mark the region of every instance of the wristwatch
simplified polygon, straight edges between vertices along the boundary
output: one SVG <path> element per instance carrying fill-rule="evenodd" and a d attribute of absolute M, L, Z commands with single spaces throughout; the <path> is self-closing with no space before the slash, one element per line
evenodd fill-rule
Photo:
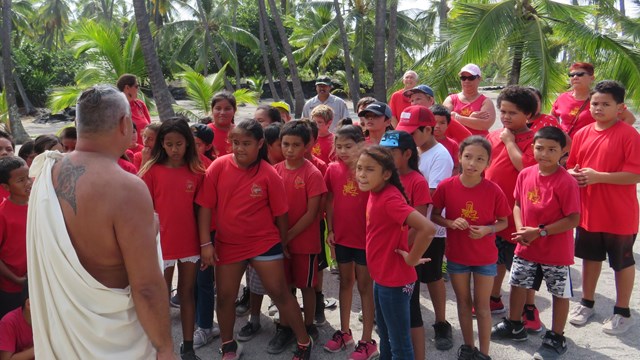
<path fill-rule="evenodd" d="M 542 237 L 544 237 L 548 235 L 548 231 L 545 229 L 545 225 L 544 224 L 540 224 L 538 227 L 539 236 Z"/>

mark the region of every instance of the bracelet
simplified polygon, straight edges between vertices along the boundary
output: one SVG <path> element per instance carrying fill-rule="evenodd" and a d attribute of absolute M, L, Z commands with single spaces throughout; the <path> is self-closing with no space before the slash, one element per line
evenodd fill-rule
<path fill-rule="evenodd" d="M 213 243 L 209 242 L 208 243 L 202 244 L 200 244 L 200 247 L 203 248 L 210 245 L 213 245 Z"/>

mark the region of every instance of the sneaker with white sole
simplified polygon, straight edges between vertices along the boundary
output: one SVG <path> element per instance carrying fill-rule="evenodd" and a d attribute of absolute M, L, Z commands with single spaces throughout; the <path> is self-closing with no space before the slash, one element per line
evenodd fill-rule
<path fill-rule="evenodd" d="M 204 346 L 220 335 L 220 330 L 215 324 L 212 328 L 206 329 L 198 327 L 194 332 L 193 337 L 193 345 L 196 349 Z"/>
<path fill-rule="evenodd" d="M 602 331 L 607 334 L 612 335 L 617 335 L 622 334 L 626 332 L 635 324 L 635 320 L 629 316 L 629 318 L 622 316 L 619 314 L 614 314 L 605 320 L 602 326 Z"/>
<path fill-rule="evenodd" d="M 595 310 L 581 304 L 577 304 L 569 313 L 569 323 L 577 326 L 581 326 L 586 324 L 591 317 L 595 314 Z"/>

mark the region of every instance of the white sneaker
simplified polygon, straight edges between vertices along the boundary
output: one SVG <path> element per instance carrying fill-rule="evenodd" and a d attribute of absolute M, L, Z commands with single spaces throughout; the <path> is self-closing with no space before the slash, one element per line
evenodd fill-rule
<path fill-rule="evenodd" d="M 631 317 L 627 318 L 622 316 L 618 314 L 614 314 L 605 320 L 602 326 L 602 331 L 607 334 L 612 335 L 617 335 L 622 334 L 626 332 L 635 324 L 635 320 Z"/>
<path fill-rule="evenodd" d="M 587 307 L 581 304 L 577 304 L 570 312 L 569 317 L 569 322 L 574 325 L 581 326 L 586 324 L 589 319 L 595 314 L 595 309 Z"/>
<path fill-rule="evenodd" d="M 220 328 L 214 325 L 211 329 L 204 329 L 199 327 L 194 331 L 193 340 L 193 347 L 196 349 L 204 346 L 220 335 Z"/>

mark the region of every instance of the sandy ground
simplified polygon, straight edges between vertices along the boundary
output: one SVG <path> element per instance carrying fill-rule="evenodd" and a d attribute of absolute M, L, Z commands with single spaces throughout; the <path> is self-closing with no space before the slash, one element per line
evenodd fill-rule
<path fill-rule="evenodd" d="M 569 345 L 569 352 L 562 358 L 567 359 L 640 359 L 640 298 L 637 286 L 631 300 L 632 315 L 637 321 L 636 326 L 627 333 L 617 337 L 604 334 L 601 330 L 601 323 L 611 314 L 615 299 L 615 289 L 613 271 L 605 264 L 598 284 L 595 309 L 596 313 L 591 322 L 581 328 L 567 324 L 565 332 Z M 462 343 L 462 337 L 459 329 L 455 299 L 450 283 L 446 283 L 447 299 L 446 318 L 453 325 L 454 348 L 445 352 L 436 350 L 433 341 L 433 330 L 434 314 L 426 286 L 422 286 L 421 297 L 422 315 L 425 322 L 427 359 L 457 359 L 457 349 Z M 291 352 L 287 351 L 278 355 L 268 355 L 265 350 L 268 342 L 275 331 L 275 327 L 267 312 L 268 301 L 263 301 L 262 331 L 252 340 L 244 344 L 244 359 L 284 359 L 291 358 Z M 541 342 L 540 335 L 530 335 L 528 341 L 522 343 L 492 342 L 490 353 L 493 359 L 531 359 Z M 339 310 L 326 310 L 327 324 L 320 328 L 320 338 L 313 351 L 313 359 L 348 359 L 348 353 L 331 354 L 323 350 L 322 346 L 339 327 Z M 542 321 L 547 326 L 551 326 L 551 296 L 543 285 L 536 299 Z M 31 136 L 54 132 L 67 124 L 35 124 L 29 119 L 23 123 Z M 576 264 L 572 268 L 572 281 L 574 285 L 574 296 L 572 305 L 581 298 L 581 260 L 576 258 Z M 338 276 L 326 272 L 324 282 L 324 296 L 338 298 Z M 195 352 L 203 359 L 220 358 L 218 351 L 221 341 L 217 339 Z M 177 352 L 182 338 L 179 313 L 178 309 L 171 309 L 172 331 Z M 351 315 L 351 326 L 356 340 L 361 333 L 362 325 L 357 319 L 357 315 L 360 310 L 359 298 L 355 295 Z M 236 119 L 250 118 L 256 106 L 244 106 L 239 108 Z M 507 279 L 503 284 L 503 301 L 507 305 L 509 297 Z M 236 320 L 236 332 L 247 322 L 248 316 Z M 640 243 L 636 243 L 634 250 L 634 258 L 640 263 Z M 494 316 L 494 323 L 501 320 L 501 316 Z M 499 120 L 493 127 L 500 127 Z M 636 270 L 640 267 L 637 263 Z"/>

